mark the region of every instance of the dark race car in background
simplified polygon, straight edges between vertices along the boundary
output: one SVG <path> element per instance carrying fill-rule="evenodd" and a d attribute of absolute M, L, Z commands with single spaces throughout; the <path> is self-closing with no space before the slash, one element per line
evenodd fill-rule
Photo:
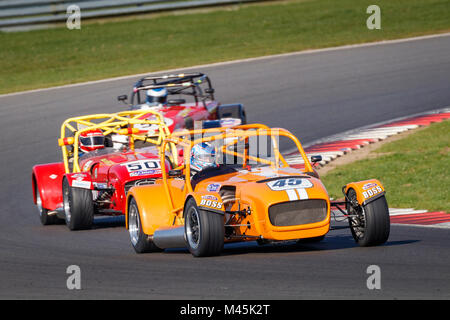
<path fill-rule="evenodd" d="M 222 104 L 214 99 L 215 90 L 208 76 L 202 73 L 182 73 L 182 74 L 151 76 L 143 77 L 134 84 L 129 103 L 127 95 L 118 96 L 118 100 L 127 104 L 131 110 L 152 110 L 157 112 L 164 116 L 165 122 L 171 132 L 181 129 L 194 129 L 195 123 L 200 121 L 209 120 L 222 120 L 222 122 L 228 122 L 227 126 L 234 126 L 247 123 L 246 114 L 243 105 L 239 103 L 229 104 Z M 149 103 L 147 99 L 147 92 L 150 90 L 166 90 L 167 94 L 167 98 L 164 103 L 156 104 Z"/>

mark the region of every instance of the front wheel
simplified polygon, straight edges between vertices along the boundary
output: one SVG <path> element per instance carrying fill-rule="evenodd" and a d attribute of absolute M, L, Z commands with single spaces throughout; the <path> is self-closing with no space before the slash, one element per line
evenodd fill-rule
<path fill-rule="evenodd" d="M 363 246 L 374 246 L 384 244 L 388 239 L 390 231 L 390 221 L 388 205 L 385 196 L 381 196 L 365 205 L 347 205 L 347 211 L 349 215 L 349 223 L 352 235 L 358 245 Z M 353 204 L 357 204 L 356 197 L 356 193 L 352 188 L 347 193 L 347 197 Z"/>
<path fill-rule="evenodd" d="M 92 227 L 93 222 L 94 210 L 92 192 L 90 189 L 75 188 L 70 186 L 66 178 L 64 178 L 63 183 L 63 206 L 65 215 L 65 219 L 67 227 L 71 230 L 77 230 L 88 229 Z"/>
<path fill-rule="evenodd" d="M 200 210 L 197 206 L 195 200 L 191 198 L 187 203 L 185 207 L 185 235 L 187 246 L 192 255 L 196 257 L 211 256 L 219 255 L 223 249 L 224 241 L 224 219 L 221 214 Z"/>
<path fill-rule="evenodd" d="M 138 206 L 134 198 L 130 200 L 128 211 L 128 229 L 132 245 L 136 253 L 146 253 L 150 252 L 161 251 L 161 249 L 156 246 L 143 231 Z"/>

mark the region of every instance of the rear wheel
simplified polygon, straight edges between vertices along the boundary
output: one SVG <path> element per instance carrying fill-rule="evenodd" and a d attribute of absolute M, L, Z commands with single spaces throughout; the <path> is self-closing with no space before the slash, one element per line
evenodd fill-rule
<path fill-rule="evenodd" d="M 64 178 L 63 183 L 63 205 L 65 216 L 66 224 L 70 230 L 78 230 L 87 229 L 91 228 L 93 223 L 94 209 L 93 203 L 92 192 L 90 189 L 75 188 L 70 186 L 66 178 Z"/>
<path fill-rule="evenodd" d="M 219 255 L 223 248 L 224 242 L 224 219 L 221 214 L 200 210 L 197 206 L 195 201 L 192 197 L 187 203 L 185 207 L 185 237 L 189 251 L 196 257 L 210 256 Z"/>
<path fill-rule="evenodd" d="M 39 213 L 40 217 L 40 221 L 42 225 L 48 225 L 55 224 L 57 221 L 57 217 L 54 215 L 49 215 L 49 210 L 43 207 L 42 205 L 42 201 L 39 189 L 36 183 L 35 185 L 36 199 L 36 203 Z"/>
<path fill-rule="evenodd" d="M 136 253 L 146 253 L 150 252 L 161 251 L 161 249 L 156 246 L 143 231 L 140 218 L 139 209 L 133 197 L 130 201 L 128 211 L 128 229 L 132 245 Z"/>
<path fill-rule="evenodd" d="M 364 206 L 357 204 L 355 189 L 350 189 L 347 193 L 347 197 L 354 205 L 347 204 L 347 211 L 350 216 L 349 219 L 349 224 L 353 237 L 358 245 L 363 246 L 371 246 L 380 245 L 386 242 L 389 236 L 390 230 L 390 222 L 389 211 L 386 199 L 382 196 L 370 202 Z"/>

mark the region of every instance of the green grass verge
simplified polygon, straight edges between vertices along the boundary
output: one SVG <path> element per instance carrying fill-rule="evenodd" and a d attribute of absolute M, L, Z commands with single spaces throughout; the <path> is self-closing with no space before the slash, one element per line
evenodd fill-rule
<path fill-rule="evenodd" d="M 382 30 L 368 30 L 366 26 L 367 15 L 366 10 L 373 0 L 295 0 L 286 2 L 258 4 L 238 7 L 234 10 L 213 10 L 209 12 L 179 15 L 170 14 L 151 18 L 101 23 L 82 23 L 82 30 L 69 30 L 64 27 L 52 29 L 13 33 L 0 33 L 0 93 L 5 93 L 138 73 L 142 73 L 173 68 L 302 50 L 428 34 L 450 30 L 450 2 L 446 0 L 380 0 L 376 1 L 381 8 Z"/>
<path fill-rule="evenodd" d="M 384 185 L 389 206 L 397 208 L 407 208 L 426 209 L 430 211 L 444 211 L 450 213 L 450 120 L 430 125 L 430 127 L 410 135 L 402 139 L 388 143 L 372 152 L 380 156 L 372 159 L 366 159 L 338 167 L 324 175 L 322 179 L 332 197 L 342 198 L 341 187 L 349 182 L 375 178 L 379 179 Z"/>

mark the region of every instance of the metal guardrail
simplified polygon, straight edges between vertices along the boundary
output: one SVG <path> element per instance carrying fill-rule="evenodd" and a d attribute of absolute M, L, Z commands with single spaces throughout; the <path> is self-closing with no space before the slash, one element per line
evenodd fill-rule
<path fill-rule="evenodd" d="M 252 2 L 262 1 L 264 0 L 0 0 L 0 28 L 65 22 L 68 17 L 67 10 L 68 6 L 75 4 L 81 9 L 81 19 L 125 15 L 193 8 Z"/>

